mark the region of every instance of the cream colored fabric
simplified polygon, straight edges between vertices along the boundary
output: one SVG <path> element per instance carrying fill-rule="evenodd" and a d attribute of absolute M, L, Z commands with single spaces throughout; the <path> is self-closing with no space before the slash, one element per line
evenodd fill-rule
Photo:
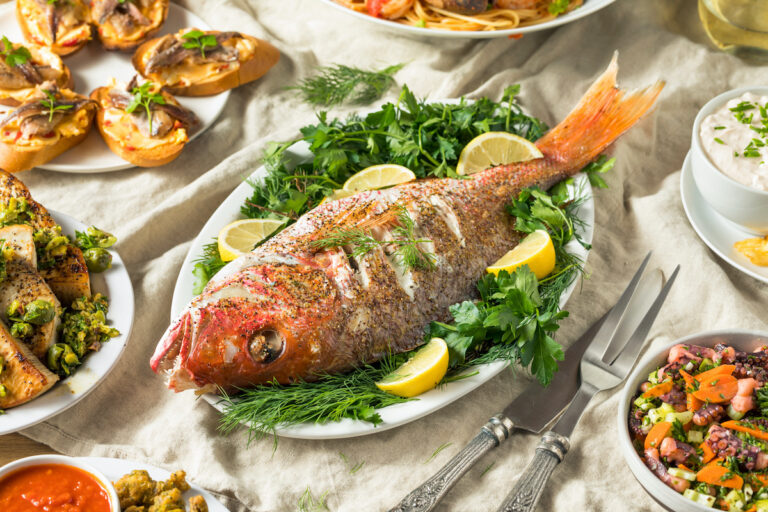
<path fill-rule="evenodd" d="M 384 511 L 440 467 L 478 432 L 481 425 L 518 393 L 528 380 L 509 371 L 451 406 L 406 426 L 364 438 L 329 441 L 280 440 L 275 452 L 269 440 L 248 445 L 243 430 L 226 437 L 218 433 L 218 413 L 189 393 L 173 395 L 149 369 L 148 359 L 167 324 L 173 287 L 190 242 L 216 207 L 256 166 L 265 142 L 293 137 L 299 127 L 313 121 L 312 110 L 283 88 L 310 74 L 317 64 L 341 63 L 377 67 L 403 62 L 409 63 L 396 77 L 420 95 L 435 98 L 488 95 L 497 99 L 506 84 L 521 83 L 524 106 L 551 125 L 562 119 L 618 49 L 621 83 L 631 88 L 663 78 L 668 82 L 656 111 L 615 145 L 616 170 L 607 177 L 611 189 L 597 193 L 597 229 L 588 265 L 591 276 L 569 302 L 571 317 L 564 322 L 558 339 L 567 345 L 610 306 L 642 256 L 651 248 L 667 273 L 679 262 L 683 265 L 681 276 L 651 334 L 654 346 L 702 329 L 736 327 L 768 329 L 765 315 L 768 287 L 730 268 L 705 248 L 685 218 L 679 195 L 679 170 L 689 146 L 690 128 L 697 109 L 713 96 L 735 86 L 768 82 L 768 68 L 752 66 L 710 48 L 699 24 L 694 0 L 621 0 L 593 16 L 552 31 L 527 35 L 520 40 L 460 41 L 407 39 L 358 21 L 315 0 L 189 0 L 184 3 L 218 29 L 234 29 L 268 39 L 282 51 L 281 61 L 264 79 L 234 91 L 220 120 L 168 167 L 92 175 L 61 174 L 36 170 L 22 175 L 35 197 L 47 206 L 116 233 L 135 288 L 137 308 L 133 334 L 119 366 L 84 402 L 51 420 L 22 433 L 67 454 L 122 457 L 150 462 L 170 469 L 183 467 L 197 484 L 234 498 L 227 503 L 233 511 L 293 511 L 308 485 L 316 497 L 325 492 L 332 511 Z M 539 510 L 653 510 L 658 508 L 635 481 L 618 451 L 615 392 L 598 394 L 575 431 L 572 450 L 554 474 Z M 537 438 L 519 433 L 469 472 L 439 510 L 494 511 L 534 452 Z M 350 475 L 339 453 L 354 463 L 366 462 L 360 471 Z M 436 448 L 447 442 L 453 443 L 425 464 Z"/>

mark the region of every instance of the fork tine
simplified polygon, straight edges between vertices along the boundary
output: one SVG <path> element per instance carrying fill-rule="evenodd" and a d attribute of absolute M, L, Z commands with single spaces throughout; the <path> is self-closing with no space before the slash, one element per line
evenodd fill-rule
<path fill-rule="evenodd" d="M 650 259 L 652 252 L 648 253 L 628 285 L 617 302 L 611 310 L 600 329 L 596 334 L 593 341 L 589 347 L 587 352 L 592 354 L 596 357 L 603 358 L 610 348 L 609 344 L 615 337 L 618 326 L 625 312 L 636 289 L 642 275 Z"/>
<path fill-rule="evenodd" d="M 648 311 L 645 315 L 627 343 L 611 366 L 614 370 L 614 374 L 624 379 L 635 364 L 641 350 L 645 344 L 646 338 L 672 286 L 676 279 L 680 269 L 680 265 L 678 265 Z"/>

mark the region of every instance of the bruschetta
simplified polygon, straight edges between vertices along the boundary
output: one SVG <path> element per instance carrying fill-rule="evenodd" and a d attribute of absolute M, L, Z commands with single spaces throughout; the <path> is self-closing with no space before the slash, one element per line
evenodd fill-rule
<path fill-rule="evenodd" d="M 91 4 L 91 21 L 96 27 L 97 34 L 102 43 L 107 50 L 113 50 L 132 51 L 161 28 L 168 15 L 169 0 L 93 0 Z"/>
<path fill-rule="evenodd" d="M 33 44 L 50 48 L 55 53 L 62 56 L 71 54 L 80 49 L 91 39 L 92 31 L 90 23 L 88 7 L 83 0 L 16 0 L 16 17 L 25 40 Z"/>
<path fill-rule="evenodd" d="M 20 172 L 45 163 L 78 144 L 86 137 L 90 130 L 97 106 L 92 100 L 66 89 L 59 89 L 53 82 L 45 82 L 19 106 L 9 112 L 0 121 L 0 168 L 10 172 Z"/>
<path fill-rule="evenodd" d="M 202 31 L 195 29 L 183 29 L 177 33 L 167 35 L 147 41 L 138 48 L 133 57 L 133 66 L 145 78 L 161 85 L 173 94 L 184 96 L 209 96 L 234 88 L 257 79 L 267 73 L 279 60 L 279 51 L 272 45 L 266 41 L 236 32 Z"/>
<path fill-rule="evenodd" d="M 189 139 L 189 132 L 199 124 L 199 120 L 194 113 L 180 105 L 171 94 L 161 89 L 159 85 L 149 81 L 140 84 L 135 77 L 127 86 L 113 80 L 109 86 L 95 89 L 90 98 L 98 103 L 99 107 L 96 119 L 97 126 L 109 148 L 120 157 L 140 167 L 151 167 L 163 165 L 177 158 Z"/>
<path fill-rule="evenodd" d="M 26 46 L 12 42 L 4 36 L 0 40 L 0 104 L 10 106 L 16 106 L 22 103 L 27 97 L 35 92 L 37 86 L 47 81 L 53 82 L 60 88 L 73 88 L 73 82 L 70 70 L 62 61 L 60 57 L 47 48 L 33 45 Z"/>
<path fill-rule="evenodd" d="M 34 261 L 40 274 L 64 307 L 68 306 L 76 299 L 84 297 L 91 297 L 90 276 L 81 249 L 69 243 L 64 251 L 45 261 L 37 261 L 37 254 L 28 256 L 30 261 Z M 23 182 L 10 173 L 0 170 L 0 208 L 8 208 L 12 201 L 16 201 L 16 208 L 23 204 L 22 210 L 29 212 L 27 224 L 33 228 L 37 234 L 38 243 L 42 246 L 47 240 L 57 234 L 59 229 L 57 224 L 46 208 L 32 198 L 29 191 Z M 28 243 L 24 244 L 13 242 L 13 249 L 18 254 L 30 254 Z M 20 248 L 27 245 L 27 249 Z"/>

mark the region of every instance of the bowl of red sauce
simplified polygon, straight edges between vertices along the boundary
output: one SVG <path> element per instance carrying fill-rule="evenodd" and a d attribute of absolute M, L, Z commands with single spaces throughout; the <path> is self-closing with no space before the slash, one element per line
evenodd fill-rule
<path fill-rule="evenodd" d="M 0 468 L 0 511 L 5 512 L 120 512 L 119 500 L 114 487 L 108 478 L 96 469 L 76 458 L 57 455 L 42 455 L 20 459 Z"/>
<path fill-rule="evenodd" d="M 679 339 L 659 349 L 649 351 L 627 380 L 621 394 L 618 413 L 618 434 L 621 452 L 634 476 L 654 500 L 668 510 L 678 512 L 705 512 L 709 510 L 726 510 L 744 512 L 768 512 L 768 333 L 744 330 L 723 330 L 696 334 Z"/>

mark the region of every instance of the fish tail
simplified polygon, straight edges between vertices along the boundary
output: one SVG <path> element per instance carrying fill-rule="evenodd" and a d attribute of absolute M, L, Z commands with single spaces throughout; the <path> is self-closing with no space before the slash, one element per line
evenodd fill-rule
<path fill-rule="evenodd" d="M 567 166 L 568 174 L 575 174 L 585 165 L 597 158 L 611 143 L 632 126 L 652 107 L 664 86 L 664 82 L 660 81 L 642 90 L 629 93 L 617 87 L 616 78 L 618 69 L 617 52 L 605 72 L 599 77 L 566 118 L 535 143 L 546 158 L 555 162 L 561 162 Z"/>

